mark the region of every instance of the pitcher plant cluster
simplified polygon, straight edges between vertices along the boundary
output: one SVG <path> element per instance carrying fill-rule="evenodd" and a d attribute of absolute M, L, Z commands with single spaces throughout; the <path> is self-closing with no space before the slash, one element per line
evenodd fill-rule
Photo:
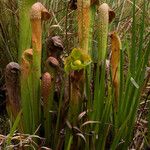
<path fill-rule="evenodd" d="M 19 7 L 27 6 L 20 10 L 20 29 L 19 54 L 18 63 L 14 62 L 9 63 L 6 67 L 5 75 L 6 85 L 8 95 L 7 110 L 13 125 L 13 133 L 17 128 L 19 133 L 32 135 L 36 134 L 38 138 L 34 138 L 35 146 L 40 145 L 57 150 L 84 149 L 88 150 L 109 149 L 113 150 L 118 149 L 127 149 L 132 139 L 135 120 L 140 97 L 140 92 L 144 83 L 144 73 L 150 51 L 146 48 L 141 55 L 142 47 L 141 45 L 138 50 L 141 56 L 136 56 L 139 58 L 133 60 L 135 53 L 134 44 L 136 41 L 132 39 L 133 45 L 129 51 L 129 66 L 139 63 L 136 68 L 129 67 L 125 74 L 124 67 L 124 52 L 125 48 L 121 41 L 117 31 L 110 31 L 110 27 L 115 17 L 115 13 L 108 4 L 100 2 L 88 0 L 77 0 L 77 3 L 73 5 L 77 12 L 78 38 L 78 45 L 74 45 L 74 47 L 66 57 L 63 42 L 59 36 L 49 35 L 46 40 L 46 47 L 42 47 L 42 28 L 43 23 L 51 18 L 52 14 L 39 2 L 32 2 L 23 4 Z M 93 34 L 95 30 L 97 33 L 97 48 L 93 49 Z M 135 22 L 133 13 L 133 27 L 132 32 L 134 37 L 135 33 L 134 26 Z M 14 134 L 10 134 L 7 143 L 12 143 L 11 138 Z M 133 12 L 136 7 L 134 0 L 133 7 Z M 27 143 L 18 145 L 24 147 Z M 40 142 L 44 140 L 44 146 Z M 97 25 L 95 28 L 95 19 Z M 144 39 L 141 35 L 141 41 Z M 44 51 L 45 57 L 43 56 Z M 143 14 L 144 17 L 144 9 Z"/>

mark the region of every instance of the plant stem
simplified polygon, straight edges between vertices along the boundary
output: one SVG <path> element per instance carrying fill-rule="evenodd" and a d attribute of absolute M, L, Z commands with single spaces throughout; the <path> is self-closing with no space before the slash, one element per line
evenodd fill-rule
<path fill-rule="evenodd" d="M 88 38 L 92 37 L 90 35 L 90 28 L 91 30 L 90 25 L 92 24 L 90 24 L 91 22 L 90 21 L 91 17 L 90 19 L 91 13 L 91 4 L 90 0 L 79 0 L 77 1 L 78 13 L 78 31 L 79 43 L 79 47 L 86 53 L 88 53 L 89 47 L 89 41 L 92 40 Z"/>
<path fill-rule="evenodd" d="M 32 134 L 34 132 L 33 129 L 34 125 L 33 114 L 33 102 L 32 87 L 33 89 L 32 80 L 32 68 L 33 54 L 32 49 L 28 49 L 23 52 L 21 62 L 21 69 L 22 67 L 21 74 L 21 101 L 23 116 L 24 128 L 24 132 Z"/>
<path fill-rule="evenodd" d="M 55 139 L 56 138 L 51 136 L 55 133 L 54 132 L 52 129 L 53 128 L 55 124 L 52 121 L 53 118 L 51 117 L 53 116 L 52 113 L 54 112 L 49 112 L 55 109 L 54 108 L 54 96 L 56 80 L 57 74 L 57 70 L 59 67 L 59 63 L 57 59 L 53 57 L 49 57 L 46 61 L 47 75 L 49 72 L 49 76 L 50 76 L 47 83 L 46 83 L 47 86 L 47 88 L 44 88 L 44 92 L 45 91 L 43 96 L 46 97 L 48 97 L 43 99 L 44 105 L 44 114 L 45 120 L 44 127 L 45 131 L 46 143 L 48 145 L 51 143 L 49 142 L 54 143 L 52 140 L 52 138 L 54 142 Z M 52 145 L 53 147 L 57 145 Z M 49 85 L 47 85 L 47 84 L 51 84 Z"/>
<path fill-rule="evenodd" d="M 36 0 L 19 0 L 18 4 L 19 2 L 19 43 L 18 58 L 18 62 L 21 62 L 21 58 L 23 51 L 29 48 L 30 48 L 31 44 L 31 32 L 30 17 L 30 9 L 32 5 L 32 4 L 36 2 Z"/>
<path fill-rule="evenodd" d="M 30 15 L 32 30 L 32 38 L 33 56 L 33 63 L 32 67 L 33 71 L 32 79 L 33 85 L 33 95 L 34 119 L 35 125 L 34 129 L 36 130 L 38 127 L 40 123 L 40 90 L 40 86 L 41 68 L 41 54 L 42 46 L 41 42 L 42 38 L 42 20 L 46 20 L 50 18 L 50 15 L 46 9 L 41 3 L 37 2 L 32 6 Z"/>
<path fill-rule="evenodd" d="M 100 62 L 105 61 L 106 55 L 107 41 L 108 31 L 109 15 L 109 6 L 105 3 L 103 3 L 103 4 L 99 6 L 98 13 L 98 20 L 99 18 L 98 22 L 99 20 L 98 25 L 98 63 L 102 63 Z"/>

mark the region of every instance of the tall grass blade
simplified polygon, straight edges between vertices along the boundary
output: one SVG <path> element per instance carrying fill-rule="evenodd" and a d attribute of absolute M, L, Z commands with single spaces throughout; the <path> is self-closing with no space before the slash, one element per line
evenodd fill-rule
<path fill-rule="evenodd" d="M 22 112 L 22 110 L 19 111 L 21 112 L 19 112 L 13 125 L 8 136 L 7 135 L 6 145 L 10 145 L 11 141 L 11 137 L 12 137 L 19 124 L 19 122 L 21 118 Z"/>

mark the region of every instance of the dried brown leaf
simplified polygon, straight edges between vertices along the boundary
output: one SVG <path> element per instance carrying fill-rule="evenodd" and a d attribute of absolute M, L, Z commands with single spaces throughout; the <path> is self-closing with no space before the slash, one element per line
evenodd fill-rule
<path fill-rule="evenodd" d="M 117 33 L 116 32 L 112 32 L 110 35 L 111 41 L 111 47 L 112 53 L 110 63 L 111 63 L 112 71 L 112 75 L 113 85 L 115 89 L 115 110 L 117 110 L 118 104 L 119 87 L 119 73 L 118 69 L 119 71 L 120 56 L 121 42 L 119 37 Z"/>

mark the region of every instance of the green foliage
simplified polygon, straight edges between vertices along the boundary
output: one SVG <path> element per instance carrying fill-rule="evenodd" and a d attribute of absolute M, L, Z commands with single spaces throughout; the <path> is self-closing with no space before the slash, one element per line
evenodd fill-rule
<path fill-rule="evenodd" d="M 6 143 L 7 146 L 10 145 L 11 141 L 11 139 L 14 133 L 17 128 L 17 126 L 18 126 L 21 119 L 21 117 L 22 109 L 18 114 L 14 123 L 8 136 Z"/>

